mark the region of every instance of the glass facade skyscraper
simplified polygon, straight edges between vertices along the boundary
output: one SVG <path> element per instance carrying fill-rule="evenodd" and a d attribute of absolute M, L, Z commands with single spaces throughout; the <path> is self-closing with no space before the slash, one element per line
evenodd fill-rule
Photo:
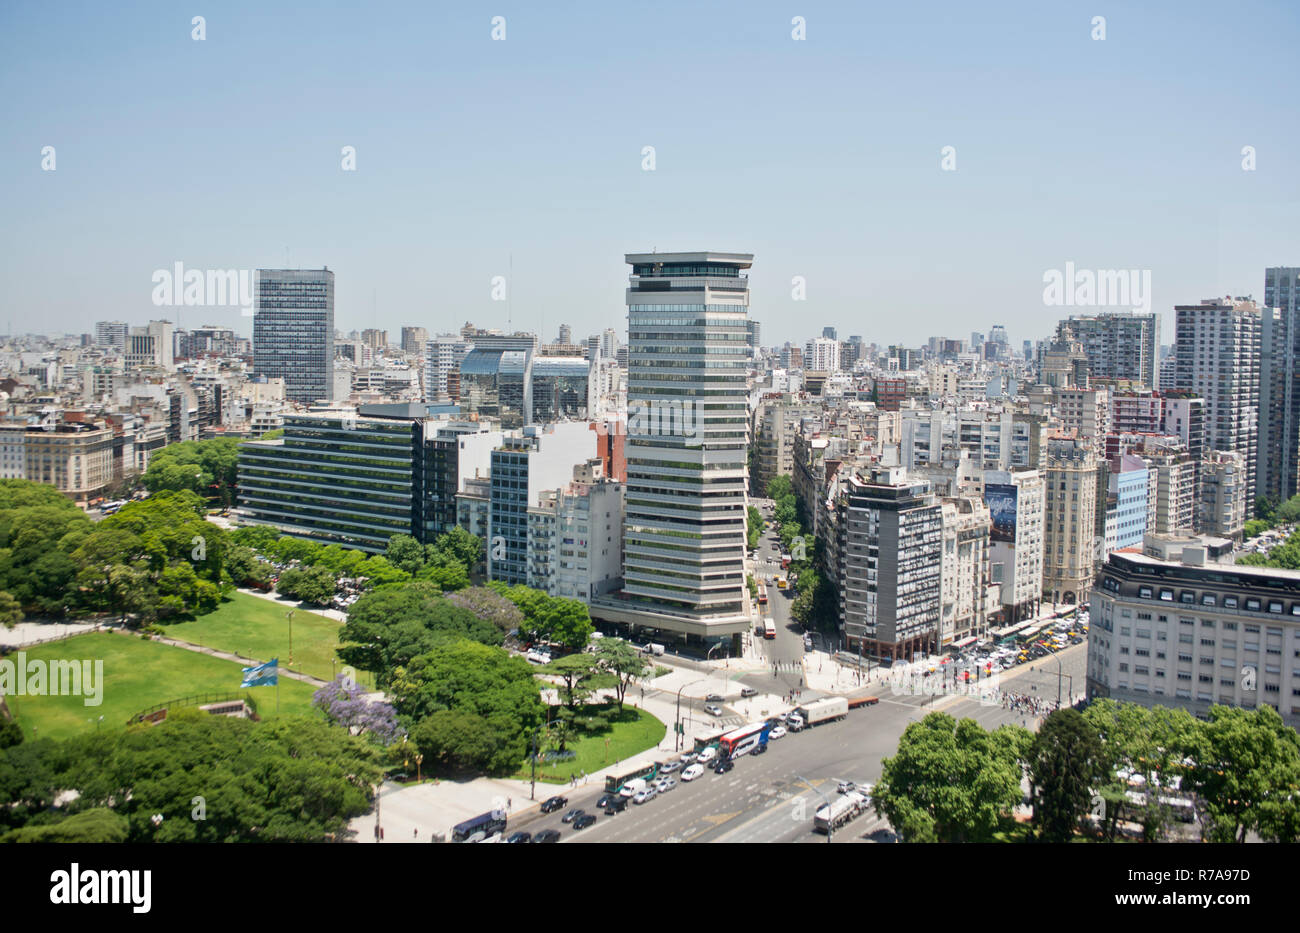
<path fill-rule="evenodd" d="M 287 400 L 307 404 L 332 399 L 334 347 L 334 273 L 326 268 L 319 270 L 258 270 L 255 294 L 253 337 L 253 376 L 284 377 Z"/>

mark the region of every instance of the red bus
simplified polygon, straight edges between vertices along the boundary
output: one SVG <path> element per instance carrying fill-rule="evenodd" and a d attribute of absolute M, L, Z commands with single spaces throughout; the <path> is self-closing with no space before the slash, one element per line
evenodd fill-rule
<path fill-rule="evenodd" d="M 771 617 L 764 618 L 764 639 L 776 639 L 776 631 L 774 621 Z"/>
<path fill-rule="evenodd" d="M 769 722 L 759 722 L 742 727 L 725 734 L 720 738 L 718 743 L 720 752 L 725 758 L 734 758 L 749 753 L 757 747 L 767 744 L 771 726 Z"/>
<path fill-rule="evenodd" d="M 761 606 L 767 604 L 768 598 L 766 587 L 764 584 L 759 584 L 758 589 L 758 602 Z"/>

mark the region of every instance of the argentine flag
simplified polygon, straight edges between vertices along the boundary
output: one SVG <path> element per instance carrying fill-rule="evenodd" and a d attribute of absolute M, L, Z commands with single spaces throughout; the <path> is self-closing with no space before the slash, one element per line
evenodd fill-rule
<path fill-rule="evenodd" d="M 278 671 L 278 658 L 274 658 L 270 661 L 253 667 L 243 668 L 243 681 L 240 688 L 264 685 L 277 685 Z"/>

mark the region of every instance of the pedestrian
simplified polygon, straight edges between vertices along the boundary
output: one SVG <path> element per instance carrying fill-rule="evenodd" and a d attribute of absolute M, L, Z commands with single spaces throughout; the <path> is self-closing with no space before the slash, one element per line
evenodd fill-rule
<path fill-rule="evenodd" d="M 507 802 L 507 807 L 508 811 L 512 810 L 512 798 L 508 797 Z"/>

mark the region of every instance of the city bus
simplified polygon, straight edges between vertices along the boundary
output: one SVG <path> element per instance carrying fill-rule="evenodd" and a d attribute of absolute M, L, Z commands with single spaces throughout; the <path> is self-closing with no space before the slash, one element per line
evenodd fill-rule
<path fill-rule="evenodd" d="M 770 640 L 776 638 L 776 631 L 773 618 L 772 617 L 768 617 L 763 620 L 764 628 L 763 638 Z"/>
<path fill-rule="evenodd" d="M 722 736 L 719 740 L 719 748 L 722 755 L 728 758 L 735 758 L 748 753 L 759 747 L 767 744 L 772 723 L 765 721 L 747 725 L 734 730 Z"/>
<path fill-rule="evenodd" d="M 452 830 L 452 841 L 456 843 L 462 843 L 470 841 L 479 841 L 504 832 L 507 824 L 506 813 L 502 810 L 494 810 L 458 824 Z"/>
<path fill-rule="evenodd" d="M 638 779 L 650 782 L 658 775 L 659 763 L 655 762 L 632 772 L 619 776 L 607 775 L 605 782 L 606 793 L 618 793 L 624 785 Z"/>
<path fill-rule="evenodd" d="M 768 601 L 768 596 L 766 586 L 760 583 L 758 586 L 758 601 L 759 605 L 766 605 Z"/>

